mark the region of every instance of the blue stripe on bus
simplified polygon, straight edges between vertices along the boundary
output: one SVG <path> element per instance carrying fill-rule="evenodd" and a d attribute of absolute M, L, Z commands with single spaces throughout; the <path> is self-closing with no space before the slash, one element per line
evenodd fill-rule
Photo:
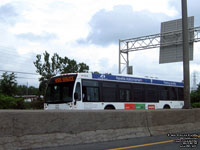
<path fill-rule="evenodd" d="M 114 75 L 102 74 L 94 74 L 93 72 L 92 77 L 94 79 L 104 80 L 119 81 L 131 82 L 138 83 L 149 83 L 161 85 L 175 86 L 179 86 L 183 87 L 185 85 L 181 82 L 168 81 L 151 79 L 141 78 L 134 77 L 118 76 Z"/>
<path fill-rule="evenodd" d="M 152 83 L 155 84 L 165 85 L 174 86 L 184 86 L 184 83 L 180 82 L 169 81 L 157 80 L 152 80 Z"/>
<path fill-rule="evenodd" d="M 92 74 L 92 78 L 95 79 L 107 80 L 120 81 L 134 82 L 139 83 L 151 83 L 151 80 L 149 79 L 142 78 L 132 77 L 118 76 L 103 74 Z"/>

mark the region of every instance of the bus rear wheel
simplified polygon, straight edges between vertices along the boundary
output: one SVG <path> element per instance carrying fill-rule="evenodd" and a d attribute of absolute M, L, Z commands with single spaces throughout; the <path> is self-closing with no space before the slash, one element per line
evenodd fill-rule
<path fill-rule="evenodd" d="M 112 105 L 108 105 L 103 109 L 108 110 L 114 110 L 116 108 Z"/>

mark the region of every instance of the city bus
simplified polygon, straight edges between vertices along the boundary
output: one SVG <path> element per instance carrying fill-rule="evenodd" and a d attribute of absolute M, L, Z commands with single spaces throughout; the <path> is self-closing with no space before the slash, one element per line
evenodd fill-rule
<path fill-rule="evenodd" d="M 106 74 L 84 73 L 70 73 L 52 77 L 49 81 L 45 96 L 45 100 L 44 107 L 45 110 L 58 109 L 69 110 L 74 109 L 81 110 L 96 109 L 94 110 L 113 109 L 133 110 L 136 109 L 159 109 L 182 108 L 184 104 L 183 97 L 183 90 L 184 84 L 181 82 L 168 81 L 155 79 L 135 77 L 131 75 L 112 75 Z"/>

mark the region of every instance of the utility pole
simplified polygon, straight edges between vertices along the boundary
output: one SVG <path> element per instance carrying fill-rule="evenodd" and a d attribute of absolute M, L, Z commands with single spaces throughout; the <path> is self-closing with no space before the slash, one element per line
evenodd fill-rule
<path fill-rule="evenodd" d="M 190 76 L 189 59 L 189 52 L 188 35 L 188 29 L 187 12 L 187 0 L 182 0 L 182 24 L 183 40 L 183 68 L 184 84 L 184 107 L 182 108 L 186 109 L 190 109 L 191 108 L 190 99 Z"/>

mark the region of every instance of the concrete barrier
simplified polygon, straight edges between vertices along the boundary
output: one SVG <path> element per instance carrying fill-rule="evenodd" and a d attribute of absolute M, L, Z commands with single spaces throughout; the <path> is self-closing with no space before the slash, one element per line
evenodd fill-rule
<path fill-rule="evenodd" d="M 90 143 L 95 142 L 129 138 L 165 134 L 175 132 L 198 130 L 200 129 L 200 109 L 194 109 L 190 110 L 144 110 L 126 111 L 122 110 L 94 111 L 39 111 L 0 110 L 0 150 L 24 149 L 48 147 L 71 144 Z"/>
<path fill-rule="evenodd" d="M 173 109 L 169 110 L 163 110 L 149 111 L 147 112 L 148 124 L 149 130 L 151 135 L 158 135 L 170 133 L 174 133 L 186 131 L 199 130 L 200 128 L 200 117 L 199 112 L 200 114 L 200 109 L 184 110 L 178 109 L 176 110 Z"/>

